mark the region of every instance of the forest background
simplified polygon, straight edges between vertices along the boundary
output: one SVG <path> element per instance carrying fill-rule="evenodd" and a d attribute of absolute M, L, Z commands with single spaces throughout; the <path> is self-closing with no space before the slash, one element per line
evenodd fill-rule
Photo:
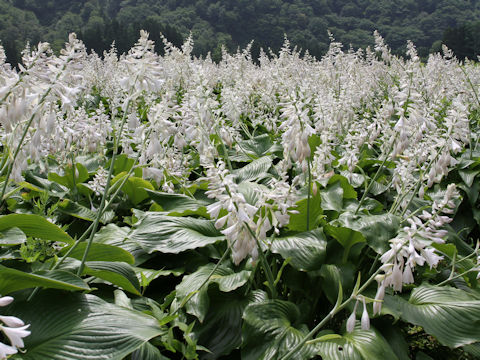
<path fill-rule="evenodd" d="M 407 39 L 413 41 L 421 57 L 425 59 L 429 53 L 439 51 L 443 43 L 453 50 L 459 59 L 467 57 L 476 60 L 480 52 L 480 0 L 281 0 L 90 0 L 0 0 L 0 40 L 6 51 L 8 62 L 15 64 L 21 60 L 21 52 L 28 40 L 33 46 L 40 41 L 49 41 L 56 50 L 62 47 L 70 32 L 76 32 L 89 48 L 100 54 L 109 49 L 113 41 L 120 54 L 128 50 L 138 38 L 140 28 L 149 31 L 152 39 L 158 44 L 162 32 L 174 45 L 179 45 L 191 33 L 195 42 L 194 55 L 203 56 L 210 52 L 213 59 L 217 61 L 221 58 L 221 48 L 223 44 L 231 52 L 243 47 L 253 40 L 252 51 L 254 58 L 261 48 L 279 50 L 286 34 L 292 45 L 308 51 L 318 58 L 324 54 L 329 44 L 328 30 L 332 33 L 336 40 L 355 49 L 373 45 L 373 31 L 377 28 L 396 55 L 404 53 Z"/>

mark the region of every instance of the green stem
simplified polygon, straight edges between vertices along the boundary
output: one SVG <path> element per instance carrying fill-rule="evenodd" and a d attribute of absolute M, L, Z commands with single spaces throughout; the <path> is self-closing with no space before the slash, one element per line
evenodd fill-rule
<path fill-rule="evenodd" d="M 308 185 L 307 183 L 308 188 L 307 207 L 307 211 L 306 230 L 309 231 L 310 229 L 310 211 L 311 191 L 311 184 L 312 180 L 311 173 L 311 168 L 310 159 L 307 159 L 308 169 Z"/>

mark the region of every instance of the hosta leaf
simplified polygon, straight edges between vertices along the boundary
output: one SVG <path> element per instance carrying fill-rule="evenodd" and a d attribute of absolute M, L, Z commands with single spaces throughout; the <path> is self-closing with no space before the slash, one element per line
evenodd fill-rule
<path fill-rule="evenodd" d="M 318 341 L 314 342 L 318 352 L 324 359 L 335 360 L 398 360 L 396 355 L 382 336 L 378 332 L 373 329 L 369 330 L 361 330 L 358 325 L 353 333 L 345 333 L 341 338 L 333 337 L 327 338 L 323 341 Z"/>
<path fill-rule="evenodd" d="M 232 160 L 237 161 L 248 161 L 254 158 L 259 158 L 266 155 L 271 154 L 278 151 L 282 151 L 283 149 L 273 144 L 268 134 L 262 134 L 264 135 L 257 136 L 251 139 L 247 140 L 240 141 L 237 146 L 240 148 L 237 155 L 238 159 L 231 157 Z"/>
<path fill-rule="evenodd" d="M 129 264 L 134 264 L 135 259 L 129 252 L 119 247 L 111 245 L 96 243 L 92 243 L 90 250 L 87 256 L 87 261 L 108 261 L 125 262 Z M 76 248 L 69 254 L 69 257 L 81 260 L 85 251 L 87 245 L 86 241 L 82 243 L 78 244 Z M 62 249 L 61 254 L 65 254 L 69 249 L 69 247 Z"/>
<path fill-rule="evenodd" d="M 228 267 L 219 266 L 212 275 L 215 264 L 208 264 L 201 267 L 195 272 L 189 275 L 184 276 L 181 283 L 176 288 L 177 293 L 176 295 L 180 302 L 188 296 L 194 294 L 186 305 L 187 312 L 197 317 L 202 323 L 205 318 L 209 307 L 209 300 L 207 292 L 208 286 L 214 283 L 218 284 L 219 290 L 223 292 L 230 292 L 244 285 L 249 279 L 251 272 L 246 270 L 236 273 Z M 207 282 L 200 290 L 200 287 L 206 280 Z"/>
<path fill-rule="evenodd" d="M 343 209 L 343 199 L 344 191 L 339 181 L 335 183 L 330 185 L 325 189 L 320 191 L 320 195 L 322 200 L 322 210 L 333 210 L 339 212 Z"/>
<path fill-rule="evenodd" d="M 243 167 L 239 169 L 234 171 L 235 179 L 238 184 L 244 181 L 256 181 L 263 178 L 267 177 L 268 175 L 267 173 L 272 165 L 272 158 L 269 156 L 264 156 L 251 162 Z"/>
<path fill-rule="evenodd" d="M 462 290 L 449 287 L 422 285 L 412 291 L 409 301 L 404 300 L 398 296 L 385 296 L 385 309 L 381 310 L 386 313 L 391 313 L 412 324 L 422 326 L 426 332 L 436 337 L 441 344 L 451 347 L 458 347 L 474 343 L 480 341 L 480 300 L 476 297 Z"/>
<path fill-rule="evenodd" d="M 92 222 L 96 219 L 97 215 L 94 211 L 84 206 L 72 201 L 68 199 L 65 199 L 59 203 L 58 210 L 64 213 L 77 218 L 88 221 L 92 221 Z M 105 224 L 109 222 L 114 218 L 115 214 L 113 211 L 107 211 L 102 215 L 100 219 L 101 223 Z"/>
<path fill-rule="evenodd" d="M 61 270 L 45 271 L 34 273 L 28 273 L 15 269 L 10 268 L 0 265 L 0 294 L 5 295 L 23 289 L 38 287 L 60 289 L 73 291 L 90 290 L 89 286 L 80 278 L 69 272 Z"/>
<path fill-rule="evenodd" d="M 310 206 L 308 210 L 308 200 L 309 199 L 305 198 L 297 202 L 294 210 L 298 211 L 298 213 L 292 214 L 290 216 L 290 220 L 287 226 L 291 231 L 307 231 L 307 213 L 309 213 L 309 229 L 315 229 L 319 224 L 323 213 L 322 206 L 322 202 L 320 193 L 319 192 L 315 195 L 312 194 L 310 201 Z"/>
<path fill-rule="evenodd" d="M 216 291 L 210 291 L 210 307 L 203 324 L 198 324 L 193 331 L 200 344 L 205 347 L 211 352 L 201 357 L 204 359 L 217 359 L 223 355 L 227 355 L 234 349 L 241 345 L 242 327 L 242 316 L 245 308 L 249 303 L 254 301 L 256 296 L 267 296 L 263 293 L 258 291 L 247 296 L 237 292 L 223 293 Z"/>
<path fill-rule="evenodd" d="M 242 353 L 242 359 L 247 360 L 270 359 L 279 359 L 283 355 L 290 351 L 293 346 L 301 341 L 308 332 L 307 326 L 297 323 L 300 316 L 300 312 L 295 304 L 287 301 L 279 300 L 268 300 L 266 301 L 250 304 L 245 310 L 243 316 L 244 322 L 242 332 L 243 336 Z M 305 344 L 298 352 L 293 355 L 292 359 L 304 360 L 313 357 L 315 353 L 315 347 L 311 345 Z"/>
<path fill-rule="evenodd" d="M 58 226 L 50 222 L 43 217 L 38 215 L 28 214 L 10 214 L 8 215 L 0 216 L 0 231 L 2 231 L 15 227 L 23 231 L 27 236 L 44 239 L 44 240 L 57 241 L 69 244 L 74 242 L 70 236 Z"/>
<path fill-rule="evenodd" d="M 157 251 L 164 253 L 178 253 L 208 245 L 224 239 L 224 237 L 215 227 L 213 221 L 193 218 L 175 217 L 162 215 L 157 213 L 147 212 L 135 225 L 128 238 L 139 244 L 146 252 L 150 253 Z"/>
<path fill-rule="evenodd" d="M 351 289 L 353 289 L 353 284 L 355 277 L 355 267 L 350 263 L 346 264 L 338 265 L 328 264 L 324 264 L 321 269 L 320 274 L 322 280 L 320 283 L 321 288 L 322 288 L 331 304 L 335 304 L 337 298 L 340 290 L 338 285 L 341 284 L 344 293 L 348 292 Z"/>
<path fill-rule="evenodd" d="M 127 291 L 136 295 L 140 295 L 140 284 L 133 269 L 129 264 L 122 262 L 94 261 L 87 261 L 86 266 L 84 270 L 84 274 L 92 275 L 118 286 Z"/>
<path fill-rule="evenodd" d="M 129 227 L 120 227 L 114 224 L 109 224 L 96 233 L 94 239 L 94 243 L 110 245 L 120 248 L 128 252 L 133 255 L 137 263 L 141 262 L 145 259 L 149 257 L 139 244 L 128 237 L 131 230 Z M 118 261 L 126 261 L 124 260 L 115 260 Z M 129 260 L 125 262 L 130 263 Z"/>
<path fill-rule="evenodd" d="M 366 240 L 362 233 L 359 232 L 346 227 L 338 227 L 327 224 L 323 227 L 326 233 L 331 236 L 339 242 L 344 248 L 344 261 L 346 261 L 348 257 L 349 252 L 353 245 L 360 243 L 366 242 Z"/>
<path fill-rule="evenodd" d="M 138 349 L 133 352 L 131 356 L 131 360 L 168 360 L 170 359 L 162 355 L 159 349 L 153 345 L 151 343 L 147 342 Z"/>
<path fill-rule="evenodd" d="M 24 360 L 96 360 L 100 359 L 121 360 L 152 338 L 163 333 L 156 319 L 140 312 L 108 303 L 93 295 L 69 294 L 54 292 L 48 292 L 37 295 L 31 302 L 17 301 L 9 309 L 12 313 L 31 325 L 31 335 L 25 338 L 25 346 L 28 351 L 18 357 Z"/>
<path fill-rule="evenodd" d="M 335 222 L 346 228 L 358 231 L 364 236 L 369 246 L 379 254 L 382 254 L 389 249 L 389 240 L 396 236 L 400 225 L 400 217 L 388 213 L 377 215 L 373 215 L 355 214 L 350 212 L 346 212 L 341 214 L 337 221 Z"/>
<path fill-rule="evenodd" d="M 149 197 L 145 189 L 154 190 L 153 186 L 150 182 L 139 177 L 130 176 L 123 186 L 122 185 L 122 190 L 128 197 L 133 204 L 136 205 Z M 127 174 L 126 172 L 122 172 L 116 176 L 112 179 L 112 185 L 114 186 L 117 182 L 121 182 Z"/>
<path fill-rule="evenodd" d="M 168 213 L 172 216 L 181 216 L 185 214 L 191 215 L 192 213 L 196 213 L 200 214 L 205 217 L 207 216 L 205 207 L 212 203 L 212 201 L 208 201 L 204 199 L 196 199 L 196 198 L 181 194 L 174 194 L 155 191 L 146 189 L 147 194 L 149 195 L 151 199 L 161 206 L 164 211 Z M 203 212 L 198 210 L 203 209 Z"/>
<path fill-rule="evenodd" d="M 274 240 L 271 247 L 271 251 L 274 253 L 280 254 L 284 259 L 291 258 L 290 264 L 298 270 L 305 271 L 319 270 L 323 263 L 325 258 L 327 241 L 321 229 L 318 229 L 282 238 L 278 238 Z"/>
<path fill-rule="evenodd" d="M 64 172 L 64 175 L 60 175 L 51 171 L 48 175 L 48 180 L 53 181 L 57 183 L 72 189 L 78 184 L 85 182 L 89 178 L 89 174 L 87 170 L 84 165 L 78 163 L 76 164 L 75 179 L 75 183 L 74 181 L 72 167 L 70 166 L 67 167 Z"/>
<path fill-rule="evenodd" d="M 25 233 L 23 231 L 16 227 L 11 227 L 13 228 L 10 228 L 0 232 L 0 246 L 12 246 L 21 244 L 25 242 L 27 238 L 26 237 Z"/>

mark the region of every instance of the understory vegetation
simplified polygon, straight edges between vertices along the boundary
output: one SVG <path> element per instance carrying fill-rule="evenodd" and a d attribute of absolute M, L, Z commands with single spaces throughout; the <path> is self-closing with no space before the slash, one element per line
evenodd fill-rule
<path fill-rule="evenodd" d="M 331 36 L 328 52 L 321 59 L 299 54 L 286 39 L 279 52 L 252 58 L 250 45 L 233 55 L 224 50 L 220 62 L 192 57 L 194 43 L 190 37 L 178 48 L 163 38 L 163 55 L 157 54 L 147 32 L 142 31 L 138 42 L 126 54 L 118 56 L 114 47 L 102 57 L 88 51 L 74 33 L 57 56 L 46 42 L 25 49 L 19 69 L 10 66 L 0 46 L 0 137 L 1 141 L 0 186 L 0 329 L 4 336 L 0 346 L 0 359 L 47 360 L 123 359 L 132 360 L 195 359 L 399 359 L 474 359 L 480 356 L 479 226 L 480 162 L 479 131 L 480 112 L 480 67 L 471 62 L 460 63 L 446 47 L 422 64 L 414 45 L 408 41 L 406 59 L 394 55 L 377 32 L 374 49 L 347 51 Z"/>

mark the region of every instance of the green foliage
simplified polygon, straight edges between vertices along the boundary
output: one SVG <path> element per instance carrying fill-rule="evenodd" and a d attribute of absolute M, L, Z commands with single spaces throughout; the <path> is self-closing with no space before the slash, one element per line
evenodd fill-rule
<path fill-rule="evenodd" d="M 470 21 L 479 16 L 478 2 L 446 1 L 428 1 L 416 2 L 404 0 L 393 3 L 389 1 L 347 1 L 337 2 L 305 0 L 292 3 L 286 1 L 250 2 L 203 0 L 160 3 L 152 0 L 142 0 L 134 2 L 96 1 L 79 0 L 63 1 L 18 0 L 14 1 L 1 0 L 0 5 L 0 37 L 6 50 L 9 62 L 15 64 L 20 61 L 20 52 L 27 40 L 34 44 L 46 37 L 57 50 L 62 46 L 69 32 L 77 32 L 86 45 L 100 54 L 109 50 L 113 40 L 119 53 L 124 53 L 136 42 L 140 28 L 147 30 L 157 45 L 157 51 L 162 51 L 160 32 L 175 45 L 180 46 L 191 30 L 194 38 L 196 55 L 206 55 L 209 51 L 217 61 L 221 56 L 221 45 L 232 51 L 254 40 L 253 49 L 254 56 L 258 55 L 260 47 L 280 50 L 283 34 L 287 34 L 293 44 L 308 50 L 314 56 L 321 57 L 328 48 L 327 29 L 334 33 L 337 40 L 355 47 L 365 47 L 373 44 L 372 31 L 378 29 L 396 54 L 405 51 L 406 40 L 412 40 L 417 46 L 421 56 L 427 56 L 436 41 L 442 40 L 462 58 L 466 56 L 475 59 L 478 52 L 478 24 Z"/>

